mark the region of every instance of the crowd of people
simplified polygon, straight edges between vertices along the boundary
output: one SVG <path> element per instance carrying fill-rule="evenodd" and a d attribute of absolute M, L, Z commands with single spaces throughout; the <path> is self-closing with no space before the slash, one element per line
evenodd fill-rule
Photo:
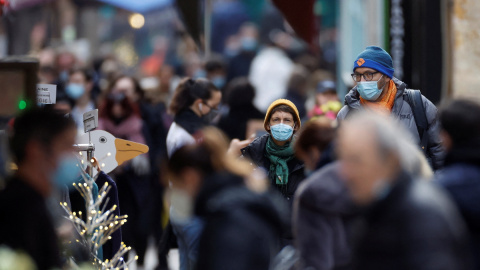
<path fill-rule="evenodd" d="M 27 253 L 39 269 L 53 269 L 65 266 L 68 255 L 56 241 L 63 237 L 60 214 L 49 203 L 67 177 L 75 136 L 83 136 L 83 113 L 99 108 L 98 129 L 105 130 L 118 138 L 148 145 L 151 151 L 123 164 L 109 174 L 118 189 L 119 213 L 128 215 L 128 222 L 122 227 L 121 239 L 136 251 L 143 266 L 148 239 L 154 238 L 157 246 L 160 269 L 168 269 L 167 258 L 170 249 L 179 248 L 180 270 L 204 269 L 480 269 L 480 209 L 476 200 L 480 192 L 480 103 L 459 99 L 448 101 L 439 109 L 418 91 L 408 89 L 406 84 L 394 77 L 392 57 L 380 47 L 369 46 L 353 60 L 352 87 L 342 108 L 332 75 L 310 64 L 308 54 L 294 60 L 274 41 L 257 53 L 256 28 L 246 24 L 240 31 L 241 40 L 239 52 L 227 59 L 215 56 L 201 64 L 186 66 L 183 74 L 166 76 L 171 67 L 166 67 L 158 77 L 157 89 L 145 89 L 145 81 L 109 68 L 112 60 L 106 60 L 96 69 L 78 68 L 71 54 L 60 53 L 52 60 L 46 56 L 40 58 L 40 81 L 58 85 L 57 103 L 20 114 L 9 126 L 9 148 L 16 168 L 0 193 L 0 243 Z"/>

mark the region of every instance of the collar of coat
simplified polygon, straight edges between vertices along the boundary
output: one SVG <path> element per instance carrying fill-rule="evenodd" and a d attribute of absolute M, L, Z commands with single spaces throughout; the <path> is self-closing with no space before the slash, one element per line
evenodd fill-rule
<path fill-rule="evenodd" d="M 257 138 L 251 143 L 246 147 L 241 150 L 243 157 L 248 159 L 252 161 L 257 167 L 262 167 L 268 171 L 269 169 L 270 163 L 265 156 L 265 151 L 267 142 L 270 134 L 266 134 Z M 294 161 L 296 164 L 290 172 L 290 174 L 298 170 L 303 169 L 304 165 L 302 162 L 295 158 L 290 162 Z"/>
<path fill-rule="evenodd" d="M 407 86 L 405 83 L 394 77 L 392 79 L 394 82 L 397 88 L 397 93 L 395 97 L 395 101 L 394 105 L 392 109 L 392 114 L 398 114 L 403 106 L 403 102 L 404 98 L 403 97 Z M 352 109 L 361 109 L 360 96 L 357 90 L 357 86 L 354 86 L 345 97 L 345 103 L 343 103 Z"/>
<path fill-rule="evenodd" d="M 190 134 L 192 135 L 204 127 L 205 127 L 205 123 L 203 119 L 197 115 L 190 109 L 186 109 L 177 114 L 174 119 L 174 122 L 181 126 L 184 129 Z"/>

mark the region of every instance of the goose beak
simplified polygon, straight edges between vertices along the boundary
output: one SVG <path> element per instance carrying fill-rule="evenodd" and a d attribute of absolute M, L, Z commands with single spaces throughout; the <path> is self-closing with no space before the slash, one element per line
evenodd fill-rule
<path fill-rule="evenodd" d="M 146 145 L 126 140 L 116 138 L 115 141 L 116 153 L 115 158 L 118 164 L 119 165 L 120 165 L 126 161 L 132 159 L 141 154 L 145 154 L 149 151 L 149 147 Z"/>

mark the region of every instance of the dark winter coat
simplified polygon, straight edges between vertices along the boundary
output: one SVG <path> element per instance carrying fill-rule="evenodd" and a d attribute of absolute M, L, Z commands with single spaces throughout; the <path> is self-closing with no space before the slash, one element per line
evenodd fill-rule
<path fill-rule="evenodd" d="M 291 206 L 293 203 L 293 198 L 294 194 L 301 182 L 305 179 L 304 172 L 304 165 L 301 161 L 296 158 L 294 158 L 287 163 L 289 170 L 288 182 L 286 186 L 284 185 L 277 185 L 273 176 L 268 175 L 271 181 L 271 185 L 280 192 L 287 201 Z M 269 159 L 265 156 L 266 148 L 266 144 L 270 134 L 266 134 L 256 139 L 246 147 L 241 150 L 243 157 L 248 159 L 253 162 L 254 165 L 263 169 L 268 173 L 270 168 L 270 163 Z"/>
<path fill-rule="evenodd" d="M 18 178 L 14 178 L 9 181 L 5 189 L 0 192 L 0 246 L 5 245 L 14 250 L 22 251 L 31 257 L 39 270 L 57 268 L 61 268 L 60 254 L 57 237 L 50 212 L 47 208 L 45 199 L 35 190 L 22 180 Z"/>
<path fill-rule="evenodd" d="M 355 269 L 362 269 L 374 270 L 378 269 L 401 270 L 409 269 L 430 270 L 452 270 L 469 269 L 469 261 L 466 229 L 455 207 L 447 195 L 440 189 L 430 182 L 419 180 L 413 180 L 407 173 L 401 173 L 386 196 L 371 205 L 366 213 L 364 226 L 358 227 L 360 233 L 355 248 Z"/>
<path fill-rule="evenodd" d="M 470 233 L 470 240 L 474 258 L 476 259 L 476 269 L 480 269 L 480 209 L 479 205 L 480 191 L 480 142 L 467 143 L 463 146 L 455 146 L 447 155 L 444 168 L 436 177 L 435 182 L 444 187 L 449 193 L 455 202 L 459 210 L 465 221 Z"/>
<path fill-rule="evenodd" d="M 428 142 L 427 157 L 435 170 L 440 168 L 443 164 L 444 154 L 439 135 L 440 130 L 439 123 L 437 120 L 437 108 L 433 103 L 423 96 L 422 97 L 428 123 L 428 127 L 427 131 L 428 137 Z M 413 115 L 412 109 L 406 99 L 406 92 L 405 92 L 407 85 L 403 82 L 395 78 L 393 80 L 397 88 L 397 92 L 394 105 L 392 109 L 392 115 L 399 119 L 405 126 L 413 136 L 415 143 L 419 145 L 420 141 L 420 137 L 416 125 L 415 119 Z M 360 97 L 356 87 L 356 86 L 345 96 L 345 106 L 340 111 L 337 116 L 338 121 L 343 120 L 353 112 L 361 109 Z"/>
<path fill-rule="evenodd" d="M 115 216 L 120 216 L 120 211 L 117 186 L 114 180 L 110 176 L 106 174 L 102 171 L 100 171 L 97 178 L 95 182 L 100 189 L 106 182 L 110 186 L 110 190 L 107 195 L 108 200 L 99 207 L 105 207 L 105 209 L 111 209 L 115 205 L 118 207 L 113 211 Z M 111 236 L 111 239 L 105 243 L 102 247 L 104 260 L 109 259 L 110 261 L 119 249 L 122 242 L 122 230 L 120 226 Z"/>
<path fill-rule="evenodd" d="M 205 181 L 196 201 L 195 214 L 205 220 L 205 226 L 201 236 L 198 252 L 197 270 L 218 270 L 222 269 L 237 270 L 260 270 L 269 269 L 270 262 L 279 250 L 278 245 L 278 240 L 285 219 L 281 216 L 283 211 L 279 209 L 283 201 L 275 202 L 266 194 L 257 194 L 246 188 L 241 178 L 225 173 L 210 176 Z"/>
<path fill-rule="evenodd" d="M 232 139 L 236 138 L 240 140 L 246 140 L 247 124 L 249 120 L 264 120 L 264 113 L 262 113 L 251 104 L 246 106 L 236 107 L 231 107 L 229 113 L 221 118 L 218 127 L 221 129 Z"/>
<path fill-rule="evenodd" d="M 351 253 L 351 240 L 348 231 L 350 223 L 354 218 L 354 213 L 352 204 L 343 180 L 340 178 L 338 162 L 326 166 L 317 171 L 305 180 L 300 186 L 295 195 L 293 215 L 293 224 L 295 240 L 295 246 L 299 252 L 300 258 L 296 269 L 322 270 L 345 269 L 350 269 Z"/>

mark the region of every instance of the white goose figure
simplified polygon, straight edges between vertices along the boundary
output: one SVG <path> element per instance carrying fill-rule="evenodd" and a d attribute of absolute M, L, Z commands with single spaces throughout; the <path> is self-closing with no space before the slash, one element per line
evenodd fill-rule
<path fill-rule="evenodd" d="M 126 140 L 116 138 L 109 132 L 102 130 L 95 130 L 90 132 L 91 142 L 95 147 L 94 156 L 97 159 L 99 168 L 106 173 L 110 172 L 118 166 L 131 159 L 132 159 L 141 154 L 147 153 L 149 149 L 147 145 L 142 144 Z M 89 144 L 89 134 L 87 133 L 77 138 L 77 144 Z M 88 163 L 87 159 L 86 152 L 79 152 L 82 164 L 86 165 Z M 98 173 L 94 169 L 92 177 Z"/>

